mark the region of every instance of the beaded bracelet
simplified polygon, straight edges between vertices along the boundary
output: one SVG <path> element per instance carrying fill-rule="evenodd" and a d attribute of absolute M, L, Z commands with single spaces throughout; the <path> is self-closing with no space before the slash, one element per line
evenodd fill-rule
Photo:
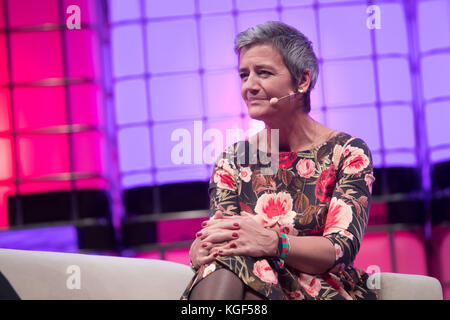
<path fill-rule="evenodd" d="M 278 253 L 280 262 L 280 266 L 283 267 L 284 265 L 284 260 L 287 256 L 290 250 L 290 241 L 287 235 L 288 234 L 282 233 L 279 234 L 278 245 Z"/>

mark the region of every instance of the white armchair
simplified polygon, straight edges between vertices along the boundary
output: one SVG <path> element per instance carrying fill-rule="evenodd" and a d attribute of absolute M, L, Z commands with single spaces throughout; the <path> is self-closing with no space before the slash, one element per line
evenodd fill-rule
<path fill-rule="evenodd" d="M 92 300 L 99 299 L 107 300 L 146 299 L 171 300 L 179 299 L 183 291 L 194 274 L 188 266 L 167 261 L 80 254 L 0 249 L 0 271 L 14 289 L 21 299 L 55 300 L 78 299 Z M 437 279 L 427 276 L 386 273 L 371 275 L 373 282 L 378 284 L 379 296 L 381 300 L 402 299 L 442 299 L 442 287 Z"/>

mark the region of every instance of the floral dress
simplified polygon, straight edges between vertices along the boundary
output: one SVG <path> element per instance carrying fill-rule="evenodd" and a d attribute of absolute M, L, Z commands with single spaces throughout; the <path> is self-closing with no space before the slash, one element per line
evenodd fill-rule
<path fill-rule="evenodd" d="M 188 299 L 192 288 L 200 281 L 219 268 L 227 268 L 237 275 L 246 285 L 269 299 L 313 299 L 317 300 L 342 299 L 377 299 L 376 291 L 368 288 L 367 281 L 369 275 L 363 270 L 352 267 L 353 263 L 366 230 L 370 206 L 372 187 L 374 180 L 371 153 L 364 141 L 340 131 L 323 144 L 310 150 L 298 152 L 279 152 L 275 174 L 262 173 L 262 166 L 257 155 L 249 153 L 249 141 L 241 141 L 229 147 L 215 165 L 210 182 L 210 216 L 220 209 L 226 215 L 250 215 L 266 228 L 294 236 L 324 236 L 334 245 L 336 257 L 334 264 L 328 271 L 322 274 L 307 274 L 288 265 L 280 268 L 277 257 L 217 256 L 213 262 L 201 266 L 187 287 L 180 299 Z M 245 154 L 249 155 L 244 162 L 240 160 Z"/>

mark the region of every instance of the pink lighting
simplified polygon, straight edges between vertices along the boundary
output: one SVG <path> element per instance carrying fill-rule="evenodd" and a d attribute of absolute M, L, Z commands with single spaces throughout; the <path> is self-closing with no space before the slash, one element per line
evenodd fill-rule
<path fill-rule="evenodd" d="M 6 38 L 5 34 L 1 33 L 0 34 L 0 81 L 0 85 L 5 85 L 8 83 L 7 60 L 6 42 Z M 0 5 L 1 7 L 1 3 L 0 1 Z M 0 16 L 0 20 L 1 22 L 1 18 Z"/>
<path fill-rule="evenodd" d="M 2 156 L 0 162 L 0 227 L 8 227 L 7 196 L 17 193 L 24 195 L 31 193 L 46 193 L 54 191 L 64 191 L 90 189 L 109 189 L 109 183 L 105 178 L 108 173 L 107 139 L 102 130 L 105 124 L 104 90 L 100 80 L 103 72 L 99 36 L 96 28 L 98 3 L 88 0 L 42 0 L 38 1 L 30 0 L 10 1 L 0 0 L 0 28 L 10 28 L 10 33 L 0 33 L 0 152 Z M 69 5 L 79 5 L 83 28 L 79 30 L 66 30 L 66 18 L 70 15 L 65 11 Z M 3 9 L 7 8 L 8 25 L 5 25 Z M 74 183 L 70 183 L 71 173 L 78 174 Z M 18 179 L 19 186 L 17 191 L 13 183 L 14 179 Z M 14 113 L 14 123 L 10 119 Z M 16 131 L 12 138 L 12 129 Z"/>
<path fill-rule="evenodd" d="M 194 219 L 174 220 L 159 221 L 157 225 L 158 235 L 158 243 L 169 243 L 179 241 L 190 241 L 195 238 L 195 234 L 201 227 L 201 222 L 207 220 L 207 218 L 198 218 Z"/>
<path fill-rule="evenodd" d="M 97 84 L 89 83 L 84 84 L 75 84 L 70 86 L 69 90 L 71 109 L 71 116 L 72 124 L 80 124 L 98 126 L 104 125 L 104 106 L 105 102 L 103 96 L 102 88 Z"/>
<path fill-rule="evenodd" d="M 65 104 L 65 98 L 64 87 L 60 86 L 52 86 L 50 87 L 18 87 L 13 90 L 14 94 L 14 102 L 16 126 L 16 130 L 26 130 L 37 129 L 45 127 L 65 125 L 67 124 L 67 117 L 65 108 L 60 107 Z M 41 116 L 45 113 L 45 117 Z"/>
<path fill-rule="evenodd" d="M 56 24 L 59 22 L 58 11 L 58 0 L 42 0 L 38 1 L 32 0 L 21 0 L 19 1 L 8 1 L 8 9 L 9 25 L 12 27 L 22 27 L 39 25 L 49 23 Z"/>
<path fill-rule="evenodd" d="M 21 159 L 19 168 L 21 177 L 28 178 L 59 173 L 69 172 L 68 140 L 66 135 L 39 135 L 35 136 L 23 136 L 18 138 L 19 154 Z"/>
<path fill-rule="evenodd" d="M 99 78 L 101 75 L 101 59 L 98 45 L 99 41 L 97 32 L 93 30 L 85 30 L 81 29 L 74 32 L 66 32 L 67 59 L 71 62 L 68 65 L 68 76 L 71 78 Z"/>
<path fill-rule="evenodd" d="M 375 265 L 383 272 L 393 272 L 390 251 L 389 239 L 387 233 L 375 233 L 371 234 L 366 234 L 363 239 L 359 253 L 358 253 L 354 262 L 354 266 L 362 269 L 367 270 L 369 266 Z"/>
<path fill-rule="evenodd" d="M 11 49 L 12 71 L 13 82 L 18 83 L 38 81 L 51 78 L 62 78 L 63 76 L 61 36 L 60 31 L 47 31 L 43 32 L 37 32 L 15 33 L 11 34 Z"/>
<path fill-rule="evenodd" d="M 427 265 L 426 263 L 427 259 L 425 249 L 425 244 L 423 240 L 416 234 L 412 232 L 408 231 L 398 231 L 394 233 L 395 249 L 395 254 L 397 266 L 397 272 L 402 273 L 411 274 L 428 275 Z"/>
<path fill-rule="evenodd" d="M 359 268 L 366 269 L 370 266 L 376 266 L 382 272 L 393 272 L 424 275 L 428 274 L 426 259 L 425 246 L 423 240 L 416 234 L 410 231 L 394 231 L 391 240 L 388 232 L 367 233 L 364 237 L 360 250 L 355 259 L 354 265 Z M 395 261 L 392 261 L 392 257 L 395 257 Z"/>

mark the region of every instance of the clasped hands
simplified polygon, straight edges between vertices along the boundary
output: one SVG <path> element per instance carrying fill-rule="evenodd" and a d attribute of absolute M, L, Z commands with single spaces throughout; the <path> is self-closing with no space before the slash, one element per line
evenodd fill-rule
<path fill-rule="evenodd" d="M 224 256 L 249 256 L 253 257 L 268 256 L 276 256 L 278 246 L 278 236 L 276 232 L 265 228 L 255 220 L 248 216 L 224 216 L 221 211 L 217 211 L 212 219 L 202 223 L 202 229 L 196 234 L 196 238 L 192 244 L 190 250 L 190 256 L 193 266 L 197 268 L 204 264 L 211 262 L 219 255 Z"/>

